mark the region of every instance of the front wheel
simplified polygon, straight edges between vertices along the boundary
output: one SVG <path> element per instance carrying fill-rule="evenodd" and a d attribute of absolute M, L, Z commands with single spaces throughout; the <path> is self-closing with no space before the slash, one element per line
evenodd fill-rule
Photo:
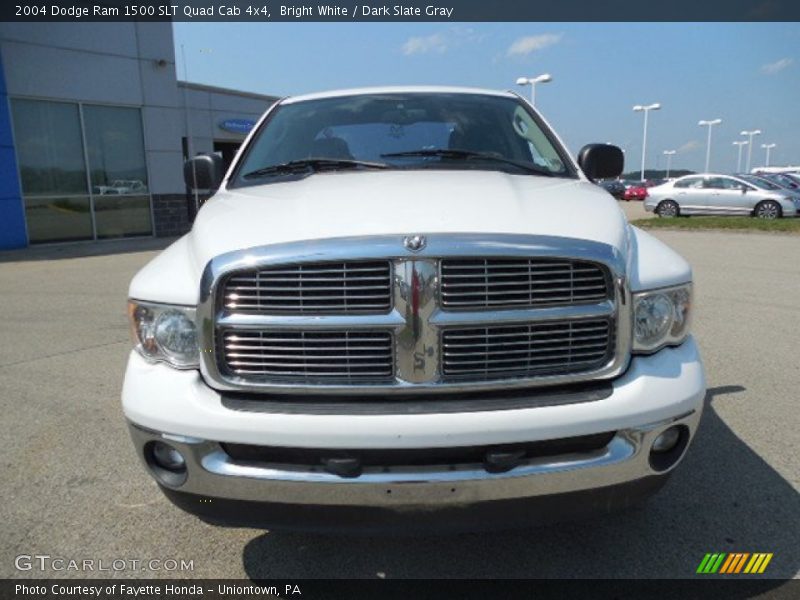
<path fill-rule="evenodd" d="M 679 207 L 677 203 L 671 200 L 664 200 L 657 205 L 655 212 L 661 217 L 670 218 L 679 216 Z"/>
<path fill-rule="evenodd" d="M 782 213 L 780 205 L 776 202 L 771 200 L 767 200 L 758 204 L 755 208 L 754 213 L 755 217 L 763 219 L 775 219 L 781 217 L 781 213 Z"/>

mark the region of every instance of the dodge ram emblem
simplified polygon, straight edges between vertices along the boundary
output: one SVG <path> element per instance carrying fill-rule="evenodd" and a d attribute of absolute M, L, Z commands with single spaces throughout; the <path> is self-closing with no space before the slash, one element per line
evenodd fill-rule
<path fill-rule="evenodd" d="M 417 252 L 423 249 L 426 245 L 427 239 L 422 235 L 413 235 L 411 236 L 406 236 L 404 239 L 404 245 L 406 249 L 412 252 Z"/>

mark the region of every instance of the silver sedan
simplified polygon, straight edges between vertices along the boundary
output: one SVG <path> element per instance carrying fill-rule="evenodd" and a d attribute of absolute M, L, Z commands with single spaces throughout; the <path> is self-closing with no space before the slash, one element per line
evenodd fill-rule
<path fill-rule="evenodd" d="M 713 174 L 697 174 L 679 178 L 648 190 L 648 196 L 644 202 L 644 209 L 664 217 L 674 217 L 684 215 L 749 215 L 761 218 L 770 219 L 795 216 L 800 210 L 800 198 L 796 198 L 787 190 L 771 190 L 761 188 L 738 177 Z"/>

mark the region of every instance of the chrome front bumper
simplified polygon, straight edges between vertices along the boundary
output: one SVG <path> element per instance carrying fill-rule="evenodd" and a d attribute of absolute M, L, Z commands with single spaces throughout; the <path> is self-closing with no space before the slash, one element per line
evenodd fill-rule
<path fill-rule="evenodd" d="M 629 483 L 668 473 L 680 462 L 700 420 L 700 409 L 682 415 L 638 427 L 620 430 L 606 447 L 592 452 L 529 460 L 505 473 L 490 473 L 480 465 L 443 465 L 432 467 L 401 467 L 366 469 L 359 477 L 343 478 L 316 467 L 303 468 L 254 463 L 238 463 L 230 458 L 217 442 L 152 431 L 129 422 L 131 434 L 139 455 L 150 470 L 144 451 L 148 443 L 161 440 L 179 450 L 186 460 L 187 478 L 181 485 L 171 485 L 156 477 L 164 490 L 205 498 L 297 505 L 338 507 L 375 507 L 400 510 L 420 508 L 456 507 L 500 500 L 512 500 L 573 493 Z M 668 469 L 656 470 L 650 464 L 650 450 L 656 437 L 668 427 L 679 424 L 685 426 L 688 436 L 678 458 Z"/>

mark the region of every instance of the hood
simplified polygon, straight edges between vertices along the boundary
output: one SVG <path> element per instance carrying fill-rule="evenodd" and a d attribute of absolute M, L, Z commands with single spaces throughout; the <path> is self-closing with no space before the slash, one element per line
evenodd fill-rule
<path fill-rule="evenodd" d="M 485 233 L 544 235 L 593 240 L 622 249 L 626 239 L 626 219 L 610 195 L 592 183 L 583 180 L 509 174 L 496 171 L 414 170 L 410 171 L 330 172 L 315 174 L 300 180 L 219 191 L 199 212 L 188 241 L 197 267 L 200 271 L 213 257 L 231 251 L 251 247 L 314 239 L 390 234 Z"/>

